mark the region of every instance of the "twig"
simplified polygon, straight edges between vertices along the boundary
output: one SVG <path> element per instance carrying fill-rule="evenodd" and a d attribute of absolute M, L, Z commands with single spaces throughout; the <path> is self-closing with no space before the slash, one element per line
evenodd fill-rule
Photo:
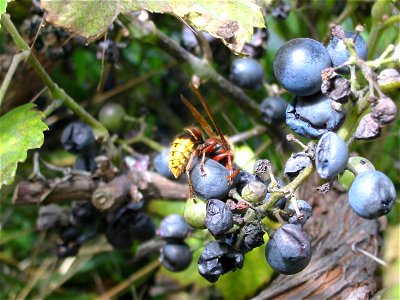
<path fill-rule="evenodd" d="M 26 58 L 42 81 L 48 88 L 53 99 L 61 99 L 67 107 L 83 121 L 92 127 L 97 139 L 100 141 L 106 140 L 109 136 L 107 129 L 91 115 L 87 112 L 61 88 L 54 82 L 38 60 L 31 52 Z M 21 50 L 29 52 L 30 49 L 28 44 L 23 39 L 7 14 L 1 14 L 1 25 L 8 31 L 15 43 Z"/>
<path fill-rule="evenodd" d="M 106 292 L 98 296 L 96 299 L 99 300 L 109 299 L 118 295 L 126 289 L 133 283 L 137 280 L 145 276 L 149 273 L 156 269 L 160 266 L 160 261 L 158 260 L 154 260 L 154 261 L 138 271 L 134 273 L 122 282 L 119 284 L 115 286 Z"/>
<path fill-rule="evenodd" d="M 72 174 L 68 180 L 63 180 L 59 178 L 46 181 L 38 180 L 32 182 L 28 181 L 22 181 L 16 185 L 12 201 L 16 205 L 36 205 L 40 203 L 55 203 L 69 201 L 72 199 L 77 200 L 89 200 L 94 192 L 99 186 L 100 180 L 86 176 L 81 176 Z M 146 178 L 148 182 L 146 188 L 140 191 L 148 198 L 154 198 L 166 200 L 185 200 L 188 196 L 188 189 L 187 185 L 177 183 L 168 179 L 157 173 L 153 172 L 146 172 L 142 177 Z M 132 187 L 137 184 L 134 179 L 130 183 Z"/>
<path fill-rule="evenodd" d="M 4 98 L 8 88 L 11 82 L 11 80 L 17 68 L 21 61 L 25 60 L 28 56 L 30 52 L 26 50 L 14 55 L 12 62 L 8 70 L 0 89 L 0 107 Z"/>
<path fill-rule="evenodd" d="M 144 41 L 149 41 L 175 58 L 179 62 L 186 62 L 192 70 L 192 73 L 200 77 L 202 81 L 208 84 L 235 103 L 239 107 L 245 111 L 250 116 L 262 123 L 262 121 L 258 103 L 252 99 L 240 88 L 232 83 L 216 71 L 210 63 L 206 59 L 202 59 L 194 55 L 182 47 L 176 42 L 158 29 L 153 23 L 145 22 L 140 22 L 132 17 L 124 16 L 120 16 L 121 21 L 125 25 L 132 36 L 137 38 L 139 30 Z M 282 131 L 266 124 L 267 132 L 276 142 L 283 141 L 283 146 L 288 150 L 293 150 L 291 145 L 284 139 L 284 135 Z"/>

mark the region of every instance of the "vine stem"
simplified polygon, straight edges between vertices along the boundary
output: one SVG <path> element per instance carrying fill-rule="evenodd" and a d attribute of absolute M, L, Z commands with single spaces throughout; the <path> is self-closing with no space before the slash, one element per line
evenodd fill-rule
<path fill-rule="evenodd" d="M 53 99 L 53 100 L 58 99 L 62 100 L 67 107 L 84 122 L 91 126 L 97 139 L 101 141 L 108 139 L 109 135 L 107 129 L 91 115 L 87 112 L 72 98 L 61 88 L 54 82 L 38 60 L 30 51 L 29 45 L 24 40 L 21 36 L 11 20 L 9 15 L 5 14 L 1 14 L 1 24 L 8 32 L 11 36 L 15 44 L 23 51 L 28 51 L 27 60 L 33 68 L 42 81 L 47 87 Z"/>
<path fill-rule="evenodd" d="M 7 90 L 11 82 L 11 80 L 19 64 L 28 57 L 29 53 L 29 51 L 24 51 L 15 55 L 14 56 L 12 62 L 1 86 L 0 91 L 0 107 L 1 105 L 3 100 L 5 96 Z"/>
<path fill-rule="evenodd" d="M 96 299 L 101 300 L 105 299 L 109 299 L 116 296 L 129 287 L 132 283 L 145 276 L 154 270 L 158 268 L 161 264 L 159 260 L 155 260 L 149 264 L 135 273 L 134 273 L 129 277 L 125 280 L 104 293 L 98 296 Z"/>

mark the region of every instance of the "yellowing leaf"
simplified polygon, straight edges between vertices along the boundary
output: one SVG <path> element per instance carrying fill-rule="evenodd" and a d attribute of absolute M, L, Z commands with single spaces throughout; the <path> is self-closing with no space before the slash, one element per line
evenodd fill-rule
<path fill-rule="evenodd" d="M 82 35 L 90 40 L 95 40 L 104 33 L 120 13 L 126 13 L 137 10 L 144 9 L 156 13 L 169 13 L 174 15 L 199 30 L 206 31 L 218 38 L 221 38 L 225 44 L 235 52 L 240 53 L 245 42 L 250 41 L 252 36 L 254 27 L 265 27 L 264 20 L 260 9 L 255 0 L 225 0 L 213 1 L 207 0 L 187 1 L 179 0 L 111 1 L 99 0 L 83 1 L 66 0 L 68 1 L 41 1 L 42 5 L 46 12 L 46 21 L 76 34 Z"/>
<path fill-rule="evenodd" d="M 0 187 L 4 184 L 10 184 L 13 182 L 18 162 L 22 162 L 26 160 L 28 149 L 38 148 L 43 144 L 44 138 L 43 131 L 48 129 L 47 125 L 42 120 L 44 116 L 43 113 L 36 110 L 33 110 L 34 104 L 28 103 L 11 110 L 0 118 Z"/>

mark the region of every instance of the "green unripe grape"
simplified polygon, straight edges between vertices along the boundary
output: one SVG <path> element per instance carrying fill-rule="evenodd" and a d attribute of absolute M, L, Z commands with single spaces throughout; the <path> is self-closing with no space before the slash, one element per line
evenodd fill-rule
<path fill-rule="evenodd" d="M 204 223 L 206 216 L 206 202 L 197 198 L 193 199 L 188 199 L 185 205 L 184 211 L 183 215 L 187 223 L 191 226 L 196 229 L 205 229 L 206 227 Z"/>
<path fill-rule="evenodd" d="M 338 175 L 338 179 L 340 184 L 344 189 L 348 191 L 356 175 L 369 170 L 375 170 L 374 166 L 373 165 L 370 161 L 365 158 L 357 156 L 353 157 L 350 157 L 348 163 L 344 172 Z"/>
<path fill-rule="evenodd" d="M 114 103 L 108 103 L 102 107 L 99 113 L 99 120 L 108 130 L 113 131 L 119 131 L 123 126 L 124 122 L 124 118 L 126 114 L 125 110 L 120 104 Z"/>

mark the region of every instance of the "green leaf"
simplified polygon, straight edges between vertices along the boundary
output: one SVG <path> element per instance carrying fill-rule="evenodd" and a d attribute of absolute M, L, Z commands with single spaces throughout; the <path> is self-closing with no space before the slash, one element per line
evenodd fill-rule
<path fill-rule="evenodd" d="M 220 277 L 216 284 L 216 285 L 222 294 L 224 299 L 234 299 L 239 300 L 244 299 L 248 299 L 255 294 L 254 293 L 271 280 L 271 278 L 274 272 L 265 259 L 264 246 L 263 246 L 254 249 L 245 255 L 244 265 L 242 269 L 239 269 L 234 272 L 230 272 Z"/>
<path fill-rule="evenodd" d="M 225 44 L 236 53 L 240 53 L 245 42 L 250 41 L 252 36 L 254 27 L 265 27 L 264 19 L 260 9 L 255 0 L 221 0 L 217 1 L 201 0 L 194 1 L 166 0 L 161 1 L 157 0 L 138 1 L 71 1 L 48 1 L 41 1 L 43 7 L 46 11 L 46 21 L 69 31 L 83 36 L 90 40 L 94 40 L 100 37 L 107 29 L 117 17 L 121 13 L 128 13 L 132 11 L 143 9 L 156 13 L 169 13 L 184 21 L 199 30 L 207 31 L 214 36 L 222 39 Z"/>
<path fill-rule="evenodd" d="M 44 138 L 43 131 L 48 129 L 47 125 L 42 120 L 44 117 L 43 113 L 32 109 L 35 105 L 31 103 L 27 103 L 12 110 L 0 118 L 0 142 L 1 146 L 0 151 L 0 187 L 4 184 L 10 184 L 13 182 L 18 162 L 24 162 L 27 156 L 27 150 L 31 149 L 38 148 L 43 144 Z"/>
<path fill-rule="evenodd" d="M 0 15 L 4 13 L 6 13 L 7 2 L 9 1 L 6 0 L 0 0 Z M 0 26 L 1 28 L 1 24 Z"/>

